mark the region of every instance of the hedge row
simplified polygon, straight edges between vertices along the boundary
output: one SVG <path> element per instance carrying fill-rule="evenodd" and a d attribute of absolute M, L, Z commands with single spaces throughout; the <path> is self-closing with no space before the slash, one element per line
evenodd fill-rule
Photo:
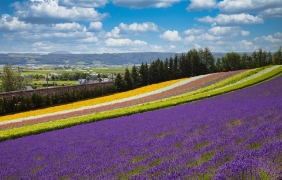
<path fill-rule="evenodd" d="M 196 93 L 192 94 L 189 93 L 175 97 L 156 101 L 134 106 L 102 112 L 97 113 L 89 115 L 71 118 L 63 120 L 58 120 L 50 122 L 46 122 L 41 124 L 37 124 L 11 129 L 6 130 L 2 130 L 0 136 L 0 142 L 8 139 L 12 139 L 33 134 L 37 134 L 48 131 L 65 128 L 85 123 L 89 123 L 106 119 L 135 114 L 136 113 L 140 113 L 173 106 L 198 100 L 213 96 L 219 95 L 236 90 L 250 86 L 261 82 L 271 78 L 282 73 L 282 66 L 278 67 L 270 72 L 258 77 L 248 81 L 242 83 L 217 90 L 216 89 L 220 87 L 224 84 L 237 81 L 245 77 L 249 76 L 255 72 L 258 72 L 264 68 L 253 70 L 251 70 L 241 74 L 237 75 L 237 79 L 233 77 L 226 79 L 225 82 L 220 82 L 216 84 L 201 90 Z M 209 89 L 209 91 L 206 90 Z"/>
<path fill-rule="evenodd" d="M 58 94 L 47 95 L 37 94 L 35 93 L 31 95 L 33 96 L 20 96 L 9 98 L 0 98 L 0 115 L 5 115 L 7 114 L 20 112 L 32 110 L 62 104 L 69 103 L 85 99 L 98 97 L 101 96 L 114 93 L 116 92 L 116 89 L 114 85 L 110 85 L 112 86 L 96 87 L 98 88 L 80 90 L 69 92 L 65 92 Z"/>

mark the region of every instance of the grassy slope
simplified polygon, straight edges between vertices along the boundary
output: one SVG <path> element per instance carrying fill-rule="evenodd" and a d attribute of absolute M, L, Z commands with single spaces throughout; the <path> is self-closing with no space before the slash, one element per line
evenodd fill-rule
<path fill-rule="evenodd" d="M 0 131 L 0 141 L 3 141 L 7 139 L 12 139 L 33 134 L 38 134 L 40 133 L 57 129 L 61 129 L 69 127 L 80 124 L 93 122 L 111 118 L 134 114 L 135 113 L 140 113 L 157 109 L 169 107 L 184 103 L 186 103 L 218 95 L 236 90 L 250 86 L 255 84 L 260 83 L 281 74 L 282 70 L 282 65 L 280 67 L 272 71 L 261 76 L 243 83 L 228 87 L 217 90 L 219 88 L 234 82 L 238 81 L 258 72 L 263 68 L 256 69 L 247 71 L 205 88 L 192 92 L 182 95 L 171 98 L 161 100 L 140 105 L 119 109 L 104 112 L 96 113 L 89 115 L 61 120 L 53 121 L 40 124 L 36 124 L 17 128 Z"/>

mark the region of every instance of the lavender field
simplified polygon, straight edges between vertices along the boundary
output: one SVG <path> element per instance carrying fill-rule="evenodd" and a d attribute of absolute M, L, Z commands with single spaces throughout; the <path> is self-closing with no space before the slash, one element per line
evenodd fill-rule
<path fill-rule="evenodd" d="M 226 94 L 191 103 L 154 111 L 87 124 L 80 125 L 69 128 L 21 138 L 14 140 L 8 140 L 0 143 L 0 179 L 124 179 L 244 179 L 277 179 L 282 178 L 282 75 L 267 82 Z"/>

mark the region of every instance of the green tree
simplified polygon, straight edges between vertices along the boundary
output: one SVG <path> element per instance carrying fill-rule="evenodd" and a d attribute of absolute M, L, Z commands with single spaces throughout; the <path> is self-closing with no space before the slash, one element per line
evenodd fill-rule
<path fill-rule="evenodd" d="M 270 51 L 267 53 L 266 60 L 267 58 L 266 62 L 267 60 L 267 65 L 271 65 L 272 63 L 272 55 Z"/>
<path fill-rule="evenodd" d="M 147 63 L 143 64 L 145 63 L 142 63 L 139 69 L 140 78 L 141 86 L 145 86 L 148 85 L 148 67 Z"/>
<path fill-rule="evenodd" d="M 173 78 L 174 71 L 173 68 L 173 59 L 174 58 L 170 57 L 169 62 L 169 66 L 168 71 L 169 69 L 169 75 L 168 73 L 169 77 L 169 80 L 172 80 Z"/>
<path fill-rule="evenodd" d="M 241 60 L 240 54 L 239 54 L 235 52 L 229 52 L 231 53 L 227 53 L 225 56 L 226 60 L 227 60 L 230 67 L 229 71 L 230 70 L 239 70 L 240 68 L 240 58 Z"/>
<path fill-rule="evenodd" d="M 125 83 L 120 73 L 118 73 L 115 79 L 115 80 L 114 84 L 118 92 L 121 92 L 125 90 Z"/>
<path fill-rule="evenodd" d="M 175 55 L 173 62 L 173 79 L 177 79 L 179 76 L 179 60 L 177 59 L 179 59 L 177 55 Z"/>
<path fill-rule="evenodd" d="M 4 67 L 3 71 L 2 82 L 1 88 L 3 92 L 6 92 L 19 90 L 23 90 L 25 87 L 29 82 L 29 81 L 24 79 L 21 75 L 19 70 L 15 70 L 7 63 Z"/>
<path fill-rule="evenodd" d="M 188 55 L 186 56 L 185 54 L 181 54 L 183 55 L 180 58 L 179 65 L 180 73 L 180 77 L 184 78 L 185 77 L 190 77 L 191 75 L 191 63 L 189 57 L 188 59 Z"/>
<path fill-rule="evenodd" d="M 134 65 L 131 70 L 131 73 L 130 73 L 133 83 L 133 88 L 141 87 L 140 86 L 140 77 L 137 69 L 135 65 Z"/>
<path fill-rule="evenodd" d="M 245 69 L 247 66 L 248 57 L 247 53 L 243 53 L 242 57 L 241 55 L 241 60 L 240 65 L 241 63 L 241 69 Z"/>
<path fill-rule="evenodd" d="M 155 61 L 153 61 L 150 65 L 148 71 L 148 80 L 149 84 L 153 84 L 157 82 L 158 72 L 157 65 Z"/>
<path fill-rule="evenodd" d="M 257 51 L 254 51 L 252 54 L 252 67 L 254 68 L 258 67 L 258 55 Z"/>
<path fill-rule="evenodd" d="M 222 66 L 221 59 L 219 58 L 217 58 L 216 63 L 216 68 L 217 72 L 221 72 L 222 70 Z"/>
<path fill-rule="evenodd" d="M 282 64 L 282 46 L 280 46 L 280 48 L 273 54 L 272 58 L 273 64 L 278 65 Z"/>
<path fill-rule="evenodd" d="M 133 89 L 133 81 L 129 70 L 126 66 L 125 71 L 125 73 L 123 78 L 125 83 L 125 88 L 126 86 L 125 90 L 129 90 Z"/>
<path fill-rule="evenodd" d="M 166 57 L 164 64 L 164 70 L 163 68 L 164 72 L 163 70 L 164 77 L 164 81 L 170 80 L 169 79 L 169 62 L 167 58 Z"/>
<path fill-rule="evenodd" d="M 198 51 L 195 49 L 193 49 L 189 51 L 187 55 L 188 61 L 192 64 L 190 65 L 191 67 L 191 76 L 197 76 L 201 74 L 201 66 L 200 57 Z"/>

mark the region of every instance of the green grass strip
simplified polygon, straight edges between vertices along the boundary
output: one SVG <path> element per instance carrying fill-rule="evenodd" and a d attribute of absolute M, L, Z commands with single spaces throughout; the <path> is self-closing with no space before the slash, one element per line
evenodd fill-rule
<path fill-rule="evenodd" d="M 202 89 L 193 92 L 178 96 L 147 103 L 124 108 L 101 112 L 96 113 L 88 115 L 60 120 L 46 122 L 39 124 L 29 125 L 17 128 L 9 129 L 0 131 L 0 141 L 17 138 L 34 134 L 39 134 L 44 132 L 66 128 L 76 125 L 98 121 L 108 119 L 140 113 L 174 106 L 180 104 L 187 103 L 214 96 L 220 95 L 256 84 L 271 78 L 282 72 L 282 66 L 281 66 L 263 75 L 245 82 L 224 88 L 221 88 L 231 83 L 233 83 L 243 79 L 255 73 L 257 73 L 266 68 L 261 68 L 247 71 L 234 76 Z M 215 90 L 219 88 L 222 89 Z"/>

